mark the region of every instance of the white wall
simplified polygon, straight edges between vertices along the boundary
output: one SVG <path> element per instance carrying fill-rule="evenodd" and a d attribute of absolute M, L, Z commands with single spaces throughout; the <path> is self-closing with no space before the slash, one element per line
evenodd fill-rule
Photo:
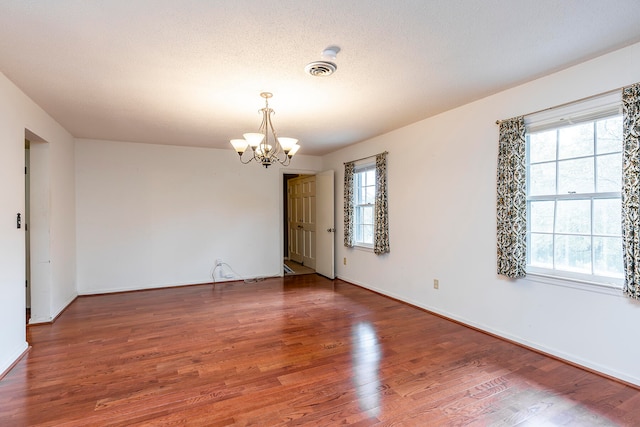
<path fill-rule="evenodd" d="M 630 47 L 489 97 L 325 156 L 324 167 L 336 169 L 336 207 L 343 206 L 343 162 L 388 150 L 388 178 L 391 254 L 382 256 L 356 249 L 348 249 L 338 243 L 336 250 L 338 277 L 411 303 L 630 382 L 640 385 L 640 341 L 636 339 L 636 323 L 640 321 L 640 305 L 624 297 L 536 282 L 530 279 L 510 281 L 496 275 L 496 171 L 498 131 L 494 121 L 528 113 L 597 94 L 640 81 L 640 43 Z M 339 243 L 344 232 L 342 211 L 336 212 L 337 239 Z M 433 290 L 433 278 L 439 279 L 440 290 Z M 347 256 L 347 266 L 343 265 L 342 258 Z"/>
<path fill-rule="evenodd" d="M 125 290 L 210 282 L 210 274 L 216 258 L 225 261 L 243 278 L 280 275 L 282 267 L 281 231 L 282 225 L 282 169 L 276 165 L 266 169 L 256 164 L 242 165 L 233 149 L 226 150 L 89 140 L 76 140 L 78 287 L 79 294 L 104 293 Z M 296 156 L 288 170 L 318 171 L 321 163 L 320 157 Z"/>
<path fill-rule="evenodd" d="M 25 243 L 24 228 L 16 229 L 16 213 L 24 214 L 25 202 L 24 151 L 25 129 L 47 141 L 49 162 L 47 171 L 49 188 L 50 211 L 49 224 L 49 255 L 50 273 L 46 298 L 41 303 L 43 317 L 51 321 L 75 296 L 75 199 L 73 166 L 74 142 L 72 136 L 67 132 L 4 76 L 0 72 L 0 326 L 0 373 L 6 370 L 27 347 L 25 319 Z"/>

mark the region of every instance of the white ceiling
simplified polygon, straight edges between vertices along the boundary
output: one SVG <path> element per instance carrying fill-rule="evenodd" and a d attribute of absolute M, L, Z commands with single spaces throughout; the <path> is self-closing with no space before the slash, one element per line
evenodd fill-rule
<path fill-rule="evenodd" d="M 264 105 L 259 92 L 273 91 L 274 125 L 280 135 L 300 138 L 301 154 L 319 155 L 369 138 L 625 46 L 640 41 L 640 0 L 395 0 L 108 0 L 101 1 L 67 0 L 46 1 L 0 0 L 0 70 L 76 137 L 231 149 L 228 140 L 257 129 L 261 119 L 256 111 Z M 320 59 L 321 50 L 330 45 L 340 46 L 337 72 L 329 77 L 312 77 L 304 73 L 305 64 Z"/>

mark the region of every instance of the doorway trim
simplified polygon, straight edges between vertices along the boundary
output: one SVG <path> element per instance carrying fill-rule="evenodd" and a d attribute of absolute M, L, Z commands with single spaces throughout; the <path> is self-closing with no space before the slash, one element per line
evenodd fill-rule
<path fill-rule="evenodd" d="M 49 142 L 25 128 L 25 139 L 29 141 L 29 189 L 25 189 L 25 202 L 28 193 L 30 199 L 28 221 L 25 225 L 29 230 L 29 274 L 26 273 L 27 264 L 25 258 L 25 278 L 29 276 L 30 310 L 30 317 L 28 325 L 52 322 L 51 311 L 51 297 L 52 275 L 50 256 L 50 233 L 51 223 L 50 176 L 51 155 Z"/>
<path fill-rule="evenodd" d="M 321 171 L 305 169 L 295 169 L 281 168 L 279 174 L 279 208 L 280 212 L 279 216 L 280 220 L 278 221 L 280 230 L 279 233 L 279 250 L 280 258 L 279 273 L 280 277 L 284 277 L 284 264 L 283 260 L 284 246 L 284 222 L 287 214 L 284 208 L 284 195 L 286 188 L 282 189 L 285 186 L 284 175 L 294 174 L 307 175 L 315 175 L 321 172 Z"/>

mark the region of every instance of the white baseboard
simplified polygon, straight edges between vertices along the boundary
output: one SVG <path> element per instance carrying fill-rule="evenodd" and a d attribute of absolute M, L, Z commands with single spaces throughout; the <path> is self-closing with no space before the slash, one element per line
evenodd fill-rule
<path fill-rule="evenodd" d="M 53 313 L 50 317 L 31 317 L 29 320 L 29 325 L 34 325 L 53 322 L 77 297 L 77 294 L 73 294 L 67 298 L 63 304 L 59 307 L 57 311 Z"/>
<path fill-rule="evenodd" d="M 0 365 L 0 379 L 4 377 L 9 371 L 19 360 L 28 349 L 28 344 L 26 341 L 20 345 L 10 353 L 10 356 L 4 361 Z"/>
<path fill-rule="evenodd" d="M 387 296 L 407 303 L 446 318 L 490 334 L 538 351 L 550 355 L 568 363 L 583 367 L 588 370 L 597 372 L 607 376 L 615 378 L 628 383 L 640 386 L 640 379 L 599 364 L 565 352 L 539 344 L 487 326 L 439 309 L 407 298 L 403 296 L 384 290 L 341 276 L 340 279 L 345 281 Z"/>

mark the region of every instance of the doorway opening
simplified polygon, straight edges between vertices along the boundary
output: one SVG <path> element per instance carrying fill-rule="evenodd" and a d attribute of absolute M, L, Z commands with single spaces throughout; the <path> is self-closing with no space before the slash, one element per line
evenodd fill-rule
<path fill-rule="evenodd" d="M 314 272 L 332 280 L 335 278 L 335 241 L 334 204 L 334 170 L 328 170 L 320 172 L 303 172 L 299 174 L 283 174 L 283 198 L 282 209 L 283 215 L 282 241 L 283 271 L 284 275 L 293 274 L 308 274 Z M 292 272 L 287 274 L 287 262 L 295 263 Z"/>
<path fill-rule="evenodd" d="M 29 228 L 30 220 L 30 150 L 30 140 L 25 138 L 25 207 L 24 218 L 25 240 L 25 289 L 26 323 L 28 325 L 31 317 L 31 291 L 30 286 L 31 282 L 30 271 L 31 273 L 30 240 Z"/>
<path fill-rule="evenodd" d="M 23 222 L 25 233 L 25 289 L 26 323 L 31 324 L 47 322 L 51 320 L 50 311 L 50 291 L 51 275 L 50 252 L 50 161 L 49 144 L 44 140 L 29 130 L 25 130 L 25 216 Z"/>
<path fill-rule="evenodd" d="M 315 175 L 297 174 L 283 174 L 283 210 L 284 214 L 283 223 L 283 254 L 284 274 L 287 276 L 291 275 L 312 274 L 316 272 L 316 198 Z"/>

